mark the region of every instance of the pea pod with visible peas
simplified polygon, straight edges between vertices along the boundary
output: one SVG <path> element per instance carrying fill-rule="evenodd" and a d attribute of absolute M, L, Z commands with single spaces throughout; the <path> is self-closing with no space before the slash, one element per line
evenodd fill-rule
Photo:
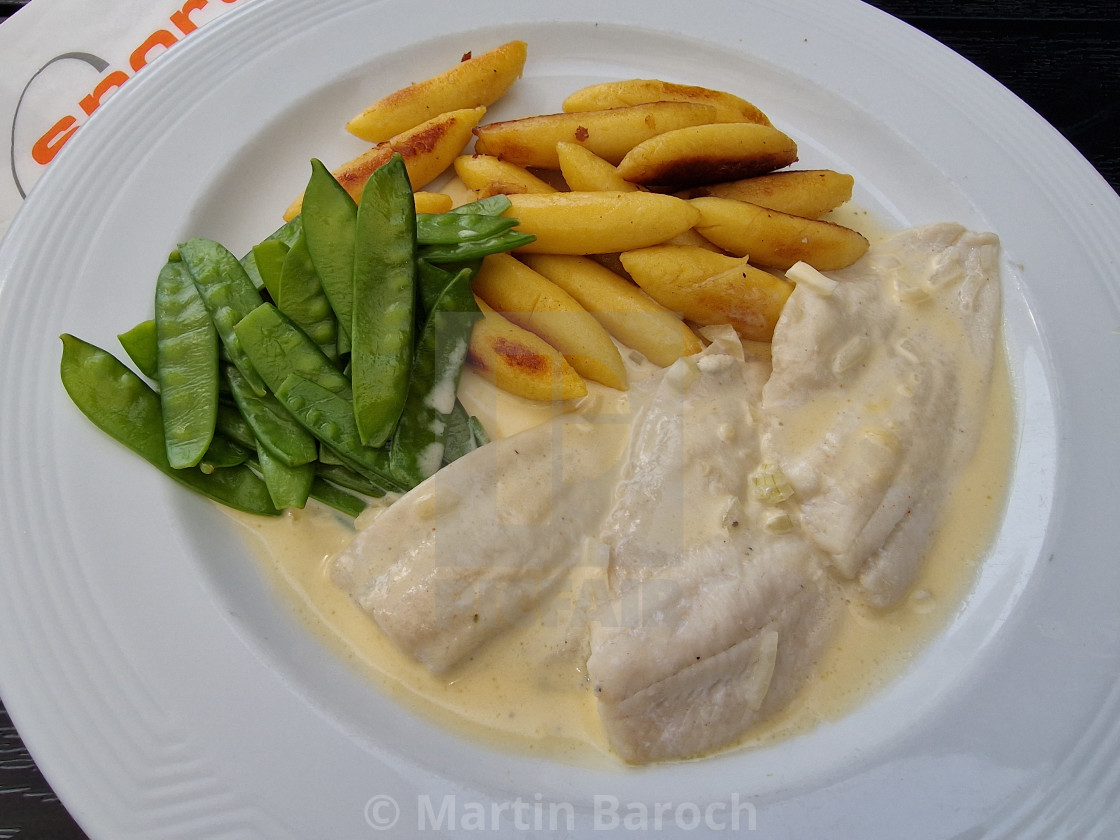
<path fill-rule="evenodd" d="M 357 425 L 363 444 L 376 448 L 391 439 L 406 401 L 414 348 L 416 288 L 416 228 L 414 200 L 403 160 L 399 153 L 374 172 L 365 185 L 358 206 L 353 269 L 354 307 L 351 334 L 351 369 Z"/>
<path fill-rule="evenodd" d="M 302 225 L 311 259 L 324 291 L 338 320 L 339 328 L 339 353 L 349 352 L 353 315 L 353 277 L 354 253 L 357 219 L 357 205 L 321 161 L 312 159 L 312 172 L 305 191 L 302 206 Z"/>
<path fill-rule="evenodd" d="M 216 330 L 186 265 L 173 258 L 163 266 L 158 275 L 155 294 L 156 374 L 158 380 L 167 457 L 172 468 L 181 469 L 197 465 L 206 453 L 214 436 L 218 398 L 218 340 Z"/>
<path fill-rule="evenodd" d="M 64 334 L 60 372 L 63 385 L 76 406 L 100 429 L 175 480 L 218 502 L 249 513 L 275 516 L 280 512 L 272 503 L 264 483 L 245 466 L 219 469 L 208 475 L 197 469 L 173 469 L 167 459 L 159 395 L 137 375 L 108 352 L 68 334 Z"/>
<path fill-rule="evenodd" d="M 327 446 L 348 466 L 377 483 L 394 490 L 405 489 L 390 473 L 387 450 L 363 446 L 357 427 L 350 380 L 327 358 L 313 341 L 273 305 L 264 303 L 242 321 L 236 328 L 247 353 L 281 404 L 315 437 Z"/>
<path fill-rule="evenodd" d="M 466 341 L 476 313 L 469 283 L 482 257 L 533 240 L 515 231 L 516 221 L 502 216 L 510 204 L 505 195 L 484 199 L 442 214 L 417 216 L 403 161 L 397 156 L 372 179 L 357 205 L 319 161 L 314 161 L 301 215 L 274 232 L 239 260 L 214 240 L 195 238 L 181 244 L 158 294 L 157 317 L 119 335 L 121 344 L 141 372 L 158 382 L 160 394 L 109 354 L 70 336 L 64 336 L 63 382 L 75 403 L 94 423 L 176 480 L 221 503 L 253 513 L 276 515 L 281 507 L 302 507 L 310 497 L 355 517 L 366 501 L 346 491 L 376 497 L 407 490 L 440 466 L 482 444 L 486 435 L 454 396 Z M 206 392 L 206 403 L 193 410 L 189 384 Z M 196 464 L 176 470 L 168 456 L 170 440 L 177 464 Z M 185 349 L 191 342 L 209 348 L 198 354 Z M 211 339 L 202 337 L 208 319 Z"/>
<path fill-rule="evenodd" d="M 248 357 L 274 395 L 289 373 L 301 373 L 337 393 L 351 394 L 351 380 L 323 352 L 320 347 L 289 318 L 271 303 L 262 303 L 238 323 L 235 329 Z"/>
<path fill-rule="evenodd" d="M 275 305 L 290 318 L 314 340 L 333 362 L 339 359 L 339 324 L 314 267 L 307 245 L 306 237 L 300 236 L 287 253 L 280 271 L 279 281 L 275 289 L 270 288 Z"/>
<path fill-rule="evenodd" d="M 441 215 L 448 217 L 461 217 L 466 221 L 460 222 L 444 221 L 440 223 L 449 227 L 460 223 L 470 230 L 486 234 L 469 238 L 465 236 L 456 242 L 438 240 L 433 235 L 420 240 L 419 256 L 430 263 L 439 264 L 471 262 L 492 254 L 512 250 L 535 240 L 535 236 L 514 231 L 519 220 L 500 215 L 512 206 L 507 196 L 499 194 L 461 205 Z"/>
<path fill-rule="evenodd" d="M 513 218 L 483 214 L 460 213 L 449 212 L 438 214 L 416 214 L 417 242 L 423 245 L 452 245 L 496 236 L 516 226 L 519 220 Z"/>
<path fill-rule="evenodd" d="M 367 447 L 362 444 L 354 416 L 351 394 L 337 392 L 299 373 L 291 373 L 276 392 L 278 398 L 310 431 L 333 451 L 345 465 L 372 481 L 395 491 L 408 490 L 408 485 L 391 472 L 388 449 Z"/>
<path fill-rule="evenodd" d="M 232 395 L 242 417 L 250 428 L 260 448 L 267 449 L 272 458 L 279 461 L 290 469 L 316 461 L 318 454 L 317 442 L 290 414 L 271 393 L 258 395 L 234 366 L 228 366 L 225 372 Z"/>
<path fill-rule="evenodd" d="M 188 269 L 232 363 L 238 368 L 257 394 L 265 394 L 265 385 L 242 349 L 234 328 L 239 321 L 261 303 L 261 297 L 239 260 L 221 244 L 209 239 L 195 238 L 181 244 L 178 251 Z"/>
<path fill-rule="evenodd" d="M 515 230 L 508 230 L 494 236 L 482 239 L 465 241 L 455 245 L 437 245 L 425 246 L 419 249 L 419 256 L 431 263 L 441 264 L 465 262 L 480 259 L 491 254 L 507 252 L 535 241 L 534 234 L 519 233 Z"/>
<path fill-rule="evenodd" d="M 510 209 L 512 203 L 505 194 L 497 194 L 460 205 L 447 212 L 451 214 L 462 215 L 487 215 L 498 216 Z"/>

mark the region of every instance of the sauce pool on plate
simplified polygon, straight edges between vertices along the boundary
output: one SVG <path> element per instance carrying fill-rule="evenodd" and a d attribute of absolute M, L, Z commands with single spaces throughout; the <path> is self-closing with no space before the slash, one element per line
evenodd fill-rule
<path fill-rule="evenodd" d="M 435 675 L 401 652 L 379 630 L 375 622 L 330 578 L 329 562 L 353 537 L 353 526 L 323 508 L 311 507 L 272 520 L 235 514 L 265 573 L 273 579 L 277 590 L 324 646 L 370 678 L 372 685 L 441 726 L 497 747 L 580 764 L 614 764 L 587 676 L 582 607 L 587 598 L 605 592 L 605 563 L 589 557 L 575 566 L 553 597 L 540 606 L 537 620 L 497 638 L 449 675 Z M 813 674 L 787 707 L 750 731 L 739 746 L 765 745 L 839 718 L 897 677 L 959 610 L 999 525 L 1013 453 L 1013 402 L 1006 362 L 1001 353 L 994 368 L 991 394 L 976 453 L 946 502 L 938 534 L 908 597 L 887 611 L 850 602 L 837 633 Z M 507 402 L 495 408 L 504 415 L 484 419 L 508 432 L 547 417 L 545 409 L 528 416 Z"/>

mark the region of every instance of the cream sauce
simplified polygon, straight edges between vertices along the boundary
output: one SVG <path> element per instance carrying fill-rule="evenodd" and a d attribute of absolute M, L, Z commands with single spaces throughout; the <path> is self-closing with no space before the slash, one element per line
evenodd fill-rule
<path fill-rule="evenodd" d="M 500 637 L 481 650 L 470 662 L 447 677 L 436 676 L 394 648 L 371 619 L 329 578 L 329 561 L 353 537 L 353 527 L 330 512 L 314 506 L 274 519 L 240 516 L 243 526 L 258 537 L 261 563 L 313 634 L 391 696 L 443 726 L 502 748 L 580 764 L 613 764 L 586 676 L 585 616 L 592 603 L 606 598 L 605 559 L 591 546 L 552 599 L 541 606 L 539 619 Z M 1013 403 L 1006 361 L 1000 353 L 994 371 L 991 396 L 977 452 L 946 504 L 938 537 L 908 598 L 887 612 L 851 604 L 837 638 L 815 674 L 785 710 L 748 732 L 743 746 L 767 744 L 843 716 L 899 675 L 960 609 L 1000 519 L 1014 447 Z M 494 392 L 468 377 L 463 390 L 473 398 L 472 408 L 504 435 L 547 418 L 557 409 L 527 404 Z M 611 400 L 601 395 L 588 404 L 619 410 Z"/>

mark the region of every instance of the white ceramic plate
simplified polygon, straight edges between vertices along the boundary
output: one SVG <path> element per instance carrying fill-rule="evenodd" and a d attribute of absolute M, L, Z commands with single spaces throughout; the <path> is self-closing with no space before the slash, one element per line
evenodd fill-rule
<path fill-rule="evenodd" d="M 395 817 L 395 836 L 480 825 L 514 835 L 552 823 L 592 836 L 611 826 L 714 833 L 753 828 L 759 837 L 1104 837 L 1120 831 L 1120 637 L 1115 386 L 1119 379 L 1120 203 L 1098 174 L 1034 113 L 967 62 L 893 19 L 851 0 L 708 0 L 691 4 L 585 0 L 537 5 L 511 1 L 259 0 L 225 15 L 120 91 L 62 152 L 18 216 L 0 250 L 0 499 L 0 690 L 22 734 L 66 805 L 94 838 L 365 837 Z M 1018 400 L 1020 440 L 1010 506 L 996 546 L 962 611 L 905 675 L 859 710 L 836 723 L 770 748 L 688 764 L 622 772 L 576 768 L 490 750 L 414 718 L 328 654 L 274 594 L 221 512 L 181 491 L 97 432 L 72 408 L 57 380 L 58 333 L 69 330 L 109 349 L 118 331 L 148 315 L 154 272 L 175 241 L 206 234 L 242 250 L 267 233 L 306 178 L 308 157 L 340 162 L 362 148 L 340 128 L 346 118 L 383 93 L 514 36 L 531 44 L 527 75 L 492 117 L 552 109 L 575 86 L 609 78 L 660 77 L 743 92 L 797 138 L 805 166 L 830 166 L 855 174 L 858 202 L 898 227 L 949 219 L 1000 233 L 1005 247 L 1006 337 Z"/>

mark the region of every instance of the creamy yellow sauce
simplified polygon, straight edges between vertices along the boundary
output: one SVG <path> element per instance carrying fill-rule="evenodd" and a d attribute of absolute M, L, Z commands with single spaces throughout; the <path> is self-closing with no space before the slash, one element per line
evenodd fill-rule
<path fill-rule="evenodd" d="M 329 579 L 328 561 L 349 542 L 354 527 L 327 510 L 313 506 L 273 519 L 238 517 L 255 537 L 262 565 L 275 580 L 277 589 L 325 646 L 363 672 L 383 691 L 440 725 L 500 747 L 585 765 L 612 762 L 586 676 L 583 605 L 606 596 L 605 559 L 585 557 L 552 600 L 542 606 L 537 621 L 500 637 L 449 676 L 436 676 L 401 653 L 384 637 L 372 619 Z M 1000 355 L 993 373 L 992 391 L 977 453 L 946 503 L 938 537 L 907 600 L 885 613 L 852 603 L 835 640 L 815 674 L 783 712 L 748 733 L 743 746 L 771 743 L 843 716 L 897 676 L 961 608 L 1000 520 L 1014 447 L 1013 402 L 1006 362 Z M 505 417 L 502 434 L 547 418 L 552 408 L 530 407 L 495 394 L 494 410 Z M 467 388 L 481 387 L 468 377 Z"/>
<path fill-rule="evenodd" d="M 828 653 L 794 702 L 766 725 L 748 734 L 749 742 L 764 743 L 843 716 L 898 676 L 926 645 L 962 609 L 978 568 L 991 546 L 1003 512 L 1015 445 L 1013 398 L 1005 355 L 998 353 L 993 367 L 990 400 L 975 455 L 944 503 L 941 523 L 935 540 L 908 597 L 896 607 L 882 612 L 853 602 Z"/>

